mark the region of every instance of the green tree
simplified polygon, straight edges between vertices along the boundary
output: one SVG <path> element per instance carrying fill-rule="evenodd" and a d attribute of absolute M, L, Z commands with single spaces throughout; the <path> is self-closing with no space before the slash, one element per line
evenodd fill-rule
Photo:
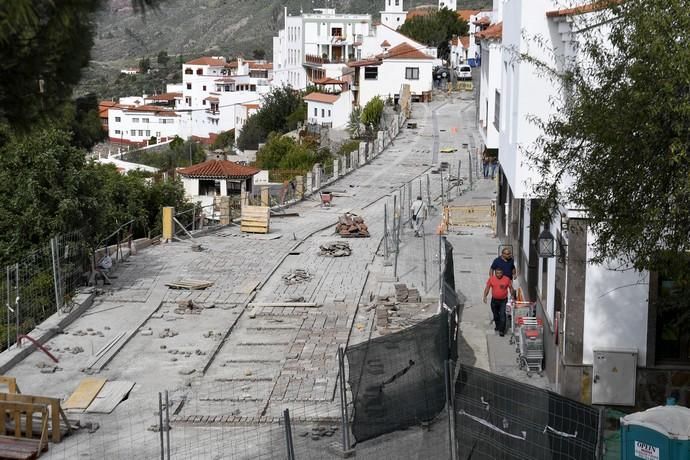
<path fill-rule="evenodd" d="M 357 106 L 358 107 L 354 107 L 350 114 L 347 125 L 347 130 L 350 135 L 352 139 L 360 139 L 362 134 L 362 123 L 361 121 L 362 111 L 361 107 Z"/>
<path fill-rule="evenodd" d="M 265 59 L 266 55 L 266 53 L 264 49 L 258 48 L 256 49 L 254 49 L 252 53 L 254 59 L 258 60 L 262 60 Z"/>
<path fill-rule="evenodd" d="M 373 138 L 380 125 L 382 114 L 383 116 L 384 103 L 380 97 L 376 96 L 369 101 L 362 110 L 361 117 L 361 121 L 364 126 L 368 138 Z"/>
<path fill-rule="evenodd" d="M 72 90 L 79 81 L 83 68 L 89 64 L 95 24 L 91 16 L 105 4 L 105 0 L 68 1 L 64 0 L 13 0 L 0 2 L 0 60 L 3 64 L 0 70 L 0 122 L 10 123 L 13 128 L 28 131 L 38 122 L 44 122 L 61 116 L 64 104 L 71 103 Z M 157 0 L 132 0 L 133 6 L 140 11 L 157 3 Z"/>
<path fill-rule="evenodd" d="M 283 133 L 296 129 L 298 122 L 306 119 L 306 108 L 300 93 L 288 86 L 273 89 L 270 93 L 265 96 L 261 109 L 247 120 L 237 141 L 238 147 L 242 150 L 248 149 L 253 150 L 258 148 L 258 144 L 264 142 L 270 132 Z"/>
<path fill-rule="evenodd" d="M 234 129 L 226 131 L 220 133 L 210 148 L 215 149 L 230 149 L 234 145 L 235 139 L 235 133 Z"/>
<path fill-rule="evenodd" d="M 147 74 L 151 68 L 150 64 L 150 60 L 147 56 L 146 58 L 142 58 L 139 62 L 138 66 L 140 74 Z"/>
<path fill-rule="evenodd" d="M 265 145 L 257 152 L 257 166 L 263 169 L 297 170 L 304 171 L 310 170 L 315 163 L 324 163 L 331 157 L 330 152 L 326 149 L 318 149 L 318 147 L 298 143 L 292 138 L 275 133 L 271 133 L 268 138 Z"/>
<path fill-rule="evenodd" d="M 688 279 L 687 256 L 690 247 L 690 85 L 690 10 L 685 0 L 629 0 L 624 2 L 613 2 L 611 9 L 603 13 L 607 21 L 606 37 L 600 38 L 594 32 L 580 48 L 580 66 L 571 68 L 559 79 L 568 97 L 558 106 L 555 116 L 539 122 L 544 133 L 531 157 L 542 179 L 534 188 L 544 202 L 544 212 L 551 213 L 560 204 L 585 211 L 593 238 L 594 262 L 612 258 L 628 262 L 638 269 L 664 269 Z"/>
<path fill-rule="evenodd" d="M 266 139 L 267 133 L 260 124 L 259 119 L 256 114 L 249 117 L 245 123 L 239 136 L 237 139 L 237 145 L 240 150 L 254 150 L 258 149 L 258 145 Z"/>
<path fill-rule="evenodd" d="M 449 54 L 449 47 L 448 43 L 452 36 L 456 35 L 460 36 L 467 35 L 469 28 L 467 22 L 458 16 L 456 12 L 444 7 L 440 10 L 424 15 L 416 16 L 406 21 L 400 28 L 401 33 L 417 41 L 438 49 L 438 58 L 447 59 Z"/>
<path fill-rule="evenodd" d="M 167 52 L 168 51 L 160 51 L 157 56 L 157 63 L 159 67 L 167 68 L 166 67 L 170 60 L 170 58 Z"/>

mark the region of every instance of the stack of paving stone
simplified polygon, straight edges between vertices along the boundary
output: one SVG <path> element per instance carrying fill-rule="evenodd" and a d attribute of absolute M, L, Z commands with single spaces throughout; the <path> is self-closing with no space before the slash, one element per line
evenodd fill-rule
<path fill-rule="evenodd" d="M 344 242 L 331 242 L 320 245 L 320 250 L 319 255 L 323 256 L 334 257 L 345 257 L 351 255 L 351 249 L 348 243 Z"/>
<path fill-rule="evenodd" d="M 396 284 L 394 285 L 396 296 L 396 301 L 402 303 L 406 302 L 411 303 L 421 302 L 421 297 L 418 289 L 414 288 L 408 288 L 406 284 Z"/>
<path fill-rule="evenodd" d="M 342 237 L 352 238 L 355 237 L 369 237 L 368 227 L 364 222 L 363 218 L 353 214 L 347 213 L 340 217 L 336 226 L 336 232 Z"/>
<path fill-rule="evenodd" d="M 306 270 L 302 269 L 296 269 L 289 272 L 282 276 L 283 281 L 284 280 L 285 284 L 290 285 L 299 284 L 303 282 L 306 282 L 312 279 L 312 275 Z"/>

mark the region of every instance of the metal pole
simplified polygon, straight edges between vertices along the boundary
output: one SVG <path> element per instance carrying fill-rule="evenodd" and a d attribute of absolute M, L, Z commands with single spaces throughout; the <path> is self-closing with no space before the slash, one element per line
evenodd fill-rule
<path fill-rule="evenodd" d="M 158 400 L 159 408 L 158 414 L 159 412 L 159 427 L 160 449 L 160 456 L 161 460 L 165 460 L 164 436 L 163 429 L 163 414 L 162 399 L 162 395 L 159 391 L 158 396 L 159 396 Z"/>
<path fill-rule="evenodd" d="M 470 189 L 471 190 L 473 190 L 473 186 L 474 182 L 473 173 L 472 158 L 470 150 L 468 150 L 468 157 L 469 163 L 468 161 L 469 169 Z"/>
<path fill-rule="evenodd" d="M 445 206 L 444 195 L 444 184 L 443 169 L 441 169 L 440 172 L 440 179 L 441 199 L 441 208 L 442 210 Z"/>
<path fill-rule="evenodd" d="M 440 305 L 439 312 L 444 308 L 444 304 L 443 273 L 442 248 L 442 240 L 443 236 L 439 232 L 438 257 L 438 265 L 439 287 L 439 293 Z"/>
<path fill-rule="evenodd" d="M 399 236 L 400 218 L 400 212 L 398 209 L 393 216 L 394 222 L 395 251 L 394 268 L 394 277 L 397 282 L 397 272 L 399 252 L 399 244 L 400 240 Z M 396 207 L 396 201 L 397 196 L 394 194 L 394 211 Z"/>
<path fill-rule="evenodd" d="M 59 292 L 60 290 L 59 286 L 58 265 L 59 264 L 55 262 L 58 258 L 57 251 L 57 244 L 56 237 L 50 239 L 51 254 L 53 274 L 54 290 L 55 299 L 56 305 L 56 311 L 60 311 L 61 306 L 60 303 L 60 296 Z"/>
<path fill-rule="evenodd" d="M 344 349 L 341 347 L 338 348 L 339 372 L 339 381 L 341 401 L 342 436 L 343 451 L 350 451 L 349 425 L 349 416 L 347 406 L 346 377 L 345 379 Z"/>
<path fill-rule="evenodd" d="M 424 263 L 423 267 L 424 277 L 424 286 L 425 294 L 428 290 L 427 271 L 427 259 L 426 240 L 426 236 L 424 227 L 424 223 L 423 221 L 420 227 L 422 232 L 423 252 L 423 259 Z"/>
<path fill-rule="evenodd" d="M 388 252 L 389 254 L 388 245 L 388 222 L 387 215 L 388 217 L 387 208 L 387 203 L 384 203 L 384 257 L 387 262 L 388 258 Z"/>
<path fill-rule="evenodd" d="M 170 441 L 170 426 L 169 405 L 170 407 L 168 390 L 165 390 L 165 426 L 166 438 L 167 456 L 167 460 L 170 460 L 171 456 Z"/>
<path fill-rule="evenodd" d="M 286 440 L 287 456 L 288 460 L 295 460 L 294 448 L 291 429 L 291 424 L 289 412 L 289 409 L 285 409 L 283 413 L 284 415 L 285 430 Z"/>
<path fill-rule="evenodd" d="M 606 407 L 599 407 L 598 433 L 595 457 L 598 460 L 604 458 L 605 450 L 604 433 L 604 429 L 606 414 Z"/>
<path fill-rule="evenodd" d="M 407 197 L 408 195 L 408 200 L 406 209 L 408 214 L 408 221 L 411 225 L 412 224 L 411 215 L 411 208 L 412 202 L 411 198 L 413 191 L 412 183 L 408 182 L 407 186 L 408 188 L 408 192 Z"/>
<path fill-rule="evenodd" d="M 193 206 L 192 223 L 192 231 L 196 230 L 195 229 L 196 215 L 196 205 L 194 202 Z"/>
<path fill-rule="evenodd" d="M 11 344 L 10 337 L 10 329 L 11 317 L 10 313 L 13 311 L 11 307 L 11 285 L 10 272 L 10 268 L 8 265 L 6 268 L 6 283 L 7 297 L 6 301 L 7 317 L 7 349 L 9 349 Z"/>
<path fill-rule="evenodd" d="M 15 265 L 15 307 L 16 337 L 16 342 L 19 347 L 19 337 L 18 337 L 21 333 L 19 327 L 20 320 L 19 307 L 20 296 L 19 291 L 19 265 L 17 262 Z"/>
<path fill-rule="evenodd" d="M 426 176 L 426 182 L 427 202 L 427 208 L 429 209 L 431 208 L 431 204 L 430 185 L 430 178 L 428 174 Z"/>
<path fill-rule="evenodd" d="M 462 161 L 460 160 L 458 160 L 458 166 L 457 187 L 457 195 L 458 197 L 461 196 L 462 192 L 461 185 L 461 165 Z"/>
<path fill-rule="evenodd" d="M 398 205 L 397 194 L 393 194 L 393 237 L 397 240 L 397 219 L 396 217 L 399 212 L 398 207 Z M 397 249 L 397 241 L 396 242 L 396 251 Z"/>
<path fill-rule="evenodd" d="M 452 361 L 446 359 L 445 364 L 445 376 L 447 404 L 450 451 L 450 460 L 457 460 L 457 451 L 455 427 L 455 410 L 454 406 L 453 383 L 454 370 Z"/>

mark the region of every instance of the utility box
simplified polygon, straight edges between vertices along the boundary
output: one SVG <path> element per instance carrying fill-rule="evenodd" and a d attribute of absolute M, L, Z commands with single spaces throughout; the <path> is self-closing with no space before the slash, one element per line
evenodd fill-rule
<path fill-rule="evenodd" d="M 636 349 L 594 349 L 593 354 L 592 404 L 634 406 L 635 400 L 637 357 L 638 353 Z"/>
<path fill-rule="evenodd" d="M 622 460 L 690 460 L 690 409 L 678 406 L 661 406 L 625 416 L 621 418 L 621 444 Z"/>

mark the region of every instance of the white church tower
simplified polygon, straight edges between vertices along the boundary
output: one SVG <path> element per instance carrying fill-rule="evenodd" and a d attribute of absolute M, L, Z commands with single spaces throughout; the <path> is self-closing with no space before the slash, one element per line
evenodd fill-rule
<path fill-rule="evenodd" d="M 439 0 L 439 10 L 445 7 L 445 8 L 449 9 L 453 11 L 457 11 L 457 0 Z"/>
<path fill-rule="evenodd" d="M 403 0 L 384 0 L 385 4 L 385 10 L 380 12 L 382 24 L 394 30 L 396 30 L 403 25 L 406 19 L 407 13 L 403 8 Z"/>

